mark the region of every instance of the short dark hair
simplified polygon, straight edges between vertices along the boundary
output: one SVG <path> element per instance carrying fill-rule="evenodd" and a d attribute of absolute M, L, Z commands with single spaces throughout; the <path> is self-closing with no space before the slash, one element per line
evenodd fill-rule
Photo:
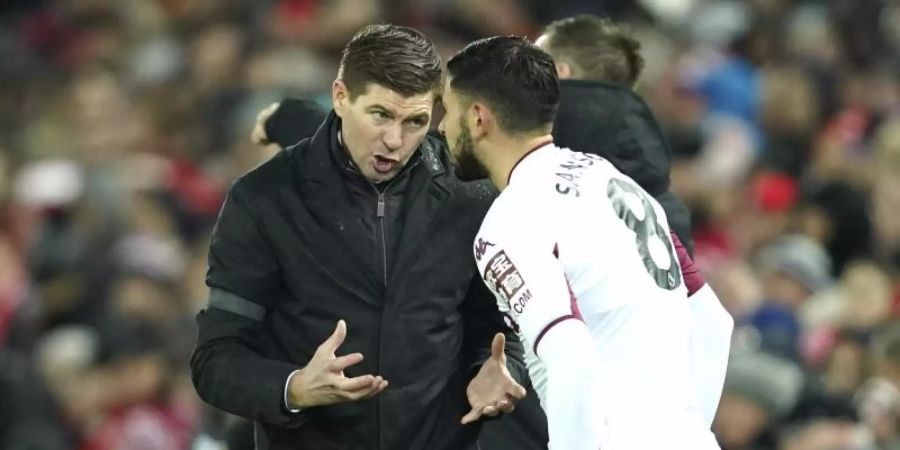
<path fill-rule="evenodd" d="M 523 37 L 507 36 L 496 36 L 472 42 L 448 60 L 447 68 L 452 88 L 471 100 L 483 100 L 496 111 L 501 128 L 510 133 L 522 133 L 552 127 L 558 107 L 560 95 L 558 80 L 553 60 L 548 54 Z"/>
<path fill-rule="evenodd" d="M 364 93 L 369 82 L 377 84 L 407 96 L 439 91 L 442 77 L 442 67 L 440 55 L 432 42 L 421 32 L 412 28 L 388 24 L 379 24 L 364 27 L 358 31 L 343 50 L 338 76 L 347 86 L 351 100 L 360 94 Z"/>
<path fill-rule="evenodd" d="M 608 19 L 589 15 L 580 15 L 556 21 L 547 26 L 544 33 L 547 38 L 546 49 L 557 62 L 565 62 L 572 67 L 575 78 L 614 83 L 630 87 L 635 85 L 644 67 L 644 60 L 640 53 L 642 44 L 627 31 Z"/>

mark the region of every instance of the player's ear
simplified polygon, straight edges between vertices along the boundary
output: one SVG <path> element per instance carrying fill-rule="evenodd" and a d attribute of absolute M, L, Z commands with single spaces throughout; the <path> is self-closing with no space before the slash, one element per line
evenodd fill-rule
<path fill-rule="evenodd" d="M 485 104 L 478 102 L 473 102 L 468 115 L 470 118 L 469 128 L 470 128 L 472 137 L 477 139 L 488 133 L 494 126 L 495 118 L 491 110 Z"/>
<path fill-rule="evenodd" d="M 345 83 L 341 79 L 337 79 L 333 82 L 332 89 L 332 93 L 333 107 L 337 116 L 343 118 L 343 114 L 346 109 L 349 102 L 349 91 Z"/>

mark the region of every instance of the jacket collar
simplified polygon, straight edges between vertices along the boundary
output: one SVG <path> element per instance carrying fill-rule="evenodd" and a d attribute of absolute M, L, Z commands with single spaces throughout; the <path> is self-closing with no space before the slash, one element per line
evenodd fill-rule
<path fill-rule="evenodd" d="M 356 173 L 361 177 L 359 170 L 352 161 L 340 141 L 339 137 L 341 120 L 332 110 L 311 138 L 308 149 L 293 155 L 294 160 L 299 163 L 299 171 L 302 179 L 306 181 L 327 182 L 337 181 L 337 176 L 348 173 Z M 404 169 L 410 168 L 416 161 L 420 160 L 425 169 L 442 185 L 440 177 L 445 174 L 447 162 L 443 161 L 442 154 L 443 150 L 433 140 L 426 137 L 410 159 Z"/>

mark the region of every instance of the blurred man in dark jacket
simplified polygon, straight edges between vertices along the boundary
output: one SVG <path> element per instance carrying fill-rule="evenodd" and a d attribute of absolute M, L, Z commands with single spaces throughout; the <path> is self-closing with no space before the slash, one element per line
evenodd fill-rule
<path fill-rule="evenodd" d="M 670 224 L 690 253 L 693 253 L 690 214 L 684 204 L 670 191 L 671 151 L 660 128 L 648 106 L 633 90 L 637 83 L 644 65 L 639 42 L 611 21 L 592 16 L 579 16 L 550 23 L 536 43 L 554 58 L 560 80 L 561 97 L 560 108 L 554 123 L 553 136 L 557 145 L 599 155 L 609 160 L 621 171 L 633 179 L 663 206 Z"/>

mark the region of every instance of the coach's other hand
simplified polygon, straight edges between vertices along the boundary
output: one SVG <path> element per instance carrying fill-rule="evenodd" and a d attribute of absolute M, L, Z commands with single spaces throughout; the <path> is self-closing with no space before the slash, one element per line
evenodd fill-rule
<path fill-rule="evenodd" d="M 525 397 L 527 391 L 512 378 L 506 366 L 505 345 L 505 334 L 497 333 L 492 341 L 491 356 L 482 366 L 478 373 L 469 384 L 467 390 L 467 396 L 472 410 L 462 418 L 461 423 L 466 424 L 473 422 L 484 416 L 494 417 L 501 413 L 511 413 L 514 409 L 515 403 Z"/>
<path fill-rule="evenodd" d="M 346 323 L 340 319 L 333 334 L 320 345 L 308 364 L 292 377 L 288 389 L 288 406 L 300 409 L 316 406 L 327 405 L 368 398 L 378 394 L 388 386 L 388 381 L 379 376 L 366 375 L 350 378 L 344 376 L 343 370 L 364 360 L 362 353 L 354 353 L 338 357 L 334 354 L 346 337 Z"/>

